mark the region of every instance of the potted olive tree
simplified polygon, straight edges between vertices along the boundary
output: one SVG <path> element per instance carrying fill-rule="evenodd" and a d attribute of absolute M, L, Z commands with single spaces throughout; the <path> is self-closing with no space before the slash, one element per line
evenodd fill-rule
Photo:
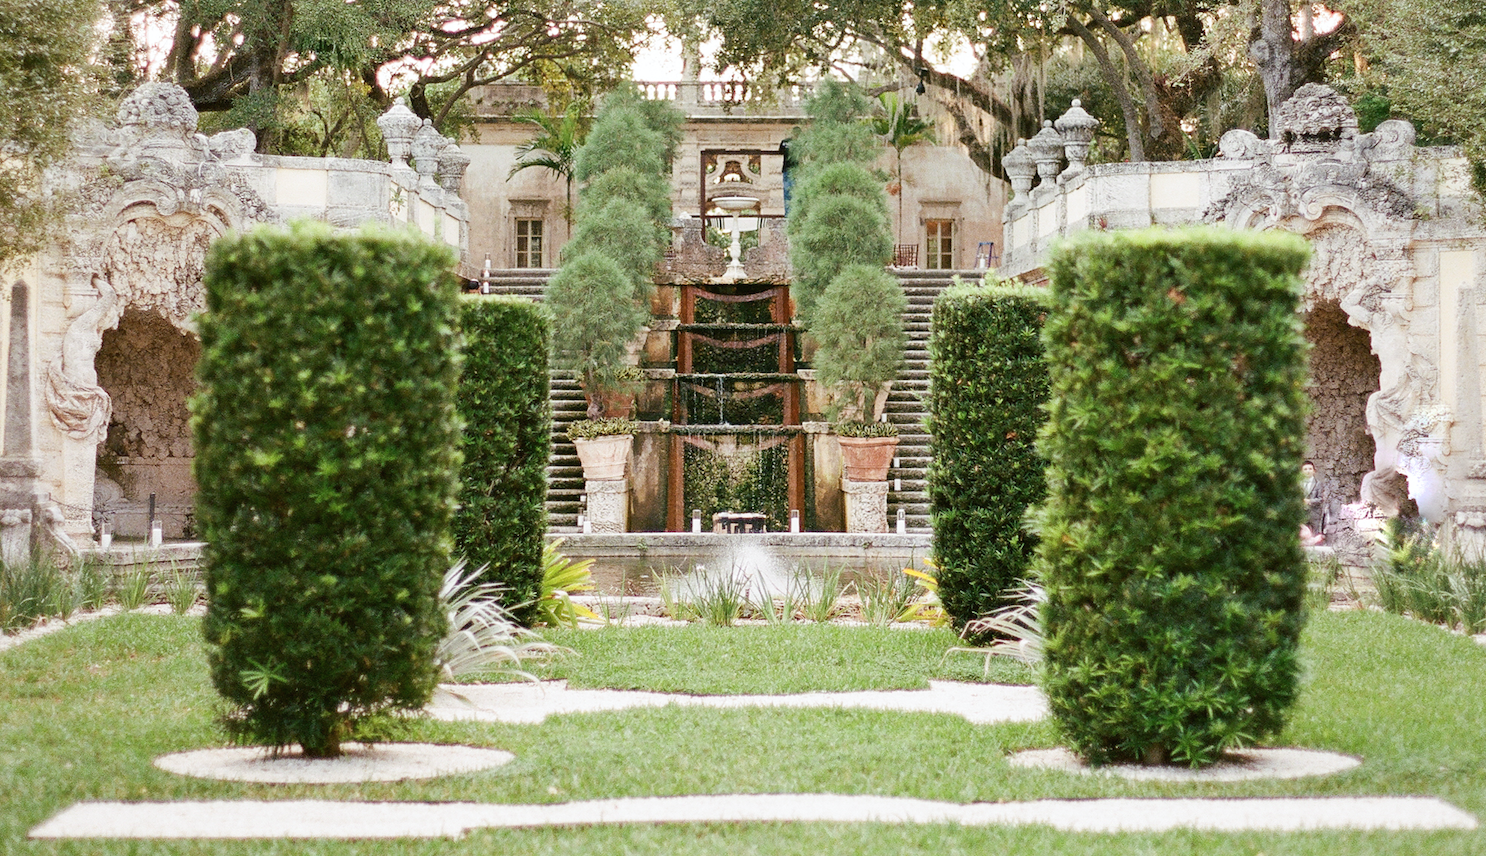
<path fill-rule="evenodd" d="M 553 340 L 557 364 L 573 370 L 587 400 L 587 418 L 568 428 L 589 482 L 606 482 L 589 490 L 592 511 L 595 488 L 617 494 L 614 482 L 621 481 L 637 424 L 630 419 L 640 371 L 638 350 L 650 316 L 648 308 L 656 267 L 669 236 L 670 206 L 669 177 L 672 137 L 682 119 L 672 107 L 643 101 L 633 90 L 620 90 L 606 97 L 586 141 L 574 157 L 574 177 L 582 186 L 574 237 L 564 249 L 562 264 L 547 286 L 545 301 L 553 315 Z"/>
<path fill-rule="evenodd" d="M 903 359 L 906 339 L 902 319 L 907 300 L 896 280 L 880 266 L 853 263 L 841 269 L 820 298 L 811 330 L 818 343 L 814 361 L 820 381 L 833 389 L 836 397 L 835 430 L 840 446 L 847 481 L 884 481 L 898 442 L 896 427 L 882 419 L 888 393 Z"/>
<path fill-rule="evenodd" d="M 806 164 L 790 216 L 791 259 L 795 274 L 793 292 L 802 323 L 816 344 L 812 362 L 819 381 L 834 393 L 833 417 L 848 483 L 884 482 L 897 445 L 897 428 L 881 420 L 891 384 L 902 362 L 906 341 L 902 319 L 907 300 L 896 280 L 884 269 L 892 254 L 890 219 L 881 181 L 867 166 L 882 152 L 881 142 L 863 122 L 870 103 L 852 86 L 828 80 L 808 106 L 816 121 L 799 135 L 798 148 Z M 885 493 L 880 492 L 885 516 Z"/>

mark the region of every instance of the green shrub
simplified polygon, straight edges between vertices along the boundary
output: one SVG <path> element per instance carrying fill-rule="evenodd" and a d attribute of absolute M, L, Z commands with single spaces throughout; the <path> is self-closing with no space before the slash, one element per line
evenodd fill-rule
<path fill-rule="evenodd" d="M 554 347 L 558 365 L 575 370 L 584 389 L 590 419 L 603 414 L 605 398 L 625 390 L 620 374 L 627 363 L 628 347 L 649 318 L 649 299 L 654 283 L 655 266 L 670 239 L 669 163 L 679 139 L 683 116 L 668 104 L 644 101 L 631 87 L 606 96 L 592 129 L 575 159 L 575 177 L 586 184 L 571 249 L 565 250 L 561 269 L 549 282 L 544 299 L 554 318 Z"/>
<path fill-rule="evenodd" d="M 832 424 L 832 431 L 840 437 L 863 438 L 882 438 L 899 436 L 899 430 L 893 423 L 878 421 L 867 422 L 859 421 L 840 421 Z"/>
<path fill-rule="evenodd" d="M 608 170 L 584 187 L 579 213 L 580 220 L 604 218 L 606 209 L 617 204 L 625 206 L 651 227 L 652 232 L 646 239 L 657 244 L 656 252 L 669 245 L 672 214 L 669 184 L 664 176 L 644 173 L 627 167 Z M 646 277 L 653 277 L 653 270 L 646 270 Z"/>
<path fill-rule="evenodd" d="M 872 111 L 872 101 L 853 83 L 825 78 L 804 105 L 814 122 L 795 133 L 792 149 L 801 162 L 820 164 L 841 162 L 872 163 L 882 152 L 882 142 L 863 121 Z"/>
<path fill-rule="evenodd" d="M 1044 332 L 1051 396 L 1039 447 L 1049 461 L 1049 496 L 1038 517 L 1038 568 L 1047 590 L 1045 686 L 1051 709 L 1072 747 L 1095 763 L 1134 760 L 1209 765 L 1223 752 L 1278 732 L 1298 690 L 1297 640 L 1304 621 L 1306 566 L 1297 540 L 1305 512 L 1298 476 L 1304 452 L 1305 358 L 1297 306 L 1307 246 L 1295 235 L 1191 229 L 1089 234 L 1055 249 L 1050 263 L 1051 305 Z"/>
<path fill-rule="evenodd" d="M 567 435 L 573 440 L 582 439 L 589 440 L 609 436 L 634 435 L 638 429 L 638 424 L 635 420 L 624 418 L 599 418 L 582 420 L 568 424 Z"/>
<path fill-rule="evenodd" d="M 550 321 L 541 306 L 522 299 L 466 297 L 461 310 L 461 327 L 465 342 L 463 368 L 458 391 L 458 411 L 464 424 L 460 501 L 454 524 L 456 547 L 471 567 L 486 566 L 480 582 L 500 584 L 499 600 L 520 621 L 531 623 L 542 577 L 542 541 L 545 528 L 546 471 L 551 447 L 548 358 L 550 347 Z"/>
<path fill-rule="evenodd" d="M 791 212 L 791 221 L 794 225 L 790 248 L 794 279 L 791 291 L 800 318 L 813 329 L 815 306 L 833 279 L 846 265 L 857 264 L 884 267 L 892 256 L 892 240 L 888 221 L 881 211 L 882 207 L 849 195 L 833 194 L 812 200 L 804 215 Z"/>
<path fill-rule="evenodd" d="M 814 363 L 821 382 L 841 391 L 837 404 L 845 421 L 874 421 L 876 414 L 875 402 L 895 377 L 903 359 L 906 341 L 902 318 L 907 305 L 906 297 L 896 279 L 879 266 L 852 263 L 841 268 L 821 297 L 815 311 L 811 330 L 819 344 Z"/>
<path fill-rule="evenodd" d="M 458 435 L 454 398 L 458 372 L 455 335 L 457 299 L 450 250 L 406 233 L 333 234 L 327 226 L 301 223 L 285 229 L 267 227 L 216 241 L 207 257 L 199 390 L 192 400 L 198 520 L 202 528 L 209 607 L 204 626 L 214 684 L 231 707 L 223 720 L 234 737 L 276 746 L 298 744 L 312 757 L 335 755 L 357 725 L 388 711 L 420 709 L 436 686 L 435 650 L 446 624 L 436 602 L 442 576 L 450 564 L 450 523 L 457 493 Z"/>
<path fill-rule="evenodd" d="M 665 140 L 647 125 L 645 117 L 631 104 L 606 101 L 596 117 L 589 135 L 575 158 L 575 179 L 581 182 L 587 182 L 612 169 L 628 168 L 644 174 L 661 175 L 666 173 L 664 160 Z"/>
<path fill-rule="evenodd" d="M 1025 511 L 1045 497 L 1045 464 L 1034 448 L 1048 394 L 1048 377 L 1040 335 L 1046 311 L 1046 293 L 1041 289 L 993 286 L 952 288 L 935 300 L 929 345 L 931 357 L 928 404 L 931 451 L 927 479 L 941 600 L 956 627 L 1012 604 L 1013 592 L 1028 575 L 1036 540 L 1024 524 Z"/>
<path fill-rule="evenodd" d="M 813 200 L 833 196 L 848 196 L 868 202 L 884 221 L 889 218 L 889 212 L 881 181 L 862 165 L 852 162 L 831 162 L 809 170 L 796 186 L 791 201 L 791 216 L 789 224 L 792 230 L 797 229 L 808 219 L 810 205 Z"/>
<path fill-rule="evenodd" d="M 622 385 L 617 376 L 624 366 L 628 347 L 650 316 L 635 300 L 633 284 L 620 263 L 605 253 L 590 251 L 565 262 L 546 287 L 546 303 L 553 316 L 553 346 L 559 366 L 574 370 L 589 398 L 588 417 L 597 419 L 601 415 L 599 394 Z"/>
<path fill-rule="evenodd" d="M 616 199 L 581 217 L 571 240 L 563 249 L 564 260 L 586 253 L 598 253 L 618 261 L 633 285 L 632 301 L 647 302 L 654 287 L 655 268 L 662 256 L 662 247 L 657 243 L 655 226 L 642 213 L 623 200 Z"/>

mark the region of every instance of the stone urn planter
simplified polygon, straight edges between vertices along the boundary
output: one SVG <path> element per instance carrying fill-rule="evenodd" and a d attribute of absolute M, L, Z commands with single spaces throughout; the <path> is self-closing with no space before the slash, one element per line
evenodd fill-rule
<path fill-rule="evenodd" d="M 854 437 L 838 436 L 843 463 L 844 476 L 848 481 L 861 482 L 878 482 L 885 481 L 899 442 L 898 437 Z"/>
<path fill-rule="evenodd" d="M 634 438 L 632 434 L 598 436 L 591 439 L 574 438 L 573 442 L 582 466 L 585 480 L 592 481 L 620 480 L 624 478 L 628 457 Z"/>

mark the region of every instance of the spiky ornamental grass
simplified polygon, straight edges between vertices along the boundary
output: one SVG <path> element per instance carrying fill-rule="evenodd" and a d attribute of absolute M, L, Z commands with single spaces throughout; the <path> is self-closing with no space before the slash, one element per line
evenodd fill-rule
<path fill-rule="evenodd" d="M 1298 481 L 1304 451 L 1305 361 L 1297 304 L 1308 247 L 1292 235 L 1190 229 L 1088 234 L 1057 248 L 1051 260 L 1051 307 L 1043 334 L 1052 383 L 1048 418 L 1039 446 L 1049 463 L 1049 496 L 1038 517 L 1040 575 L 1046 586 L 1046 689 L 1053 712 L 1072 747 L 1095 763 L 1135 760 L 1207 765 L 1223 752 L 1278 732 L 1297 693 L 1296 643 L 1303 624 L 1306 569 L 1297 537 L 1305 512 Z"/>
<path fill-rule="evenodd" d="M 224 724 L 239 739 L 282 747 L 298 743 L 310 757 L 334 756 L 359 723 L 387 711 L 420 709 L 436 683 L 435 649 L 447 623 L 436 602 L 442 575 L 450 564 L 450 521 L 456 497 L 459 456 L 454 394 L 458 373 L 455 334 L 456 291 L 450 250 L 405 233 L 334 234 L 327 226 L 301 223 L 286 229 L 267 227 L 219 240 L 208 253 L 199 391 L 192 400 L 198 516 L 207 545 L 204 555 L 209 603 L 204 627 L 214 684 L 231 707 Z"/>

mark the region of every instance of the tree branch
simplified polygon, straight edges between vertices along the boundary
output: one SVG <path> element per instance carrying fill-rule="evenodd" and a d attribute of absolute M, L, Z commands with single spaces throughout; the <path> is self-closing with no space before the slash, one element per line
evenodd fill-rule
<path fill-rule="evenodd" d="M 1099 38 L 1073 15 L 1066 18 L 1065 29 L 1082 40 L 1088 46 L 1095 57 L 1120 106 L 1126 130 L 1126 138 L 1131 162 L 1141 162 L 1146 159 L 1139 122 L 1139 115 L 1121 71 L 1115 64 Z"/>

